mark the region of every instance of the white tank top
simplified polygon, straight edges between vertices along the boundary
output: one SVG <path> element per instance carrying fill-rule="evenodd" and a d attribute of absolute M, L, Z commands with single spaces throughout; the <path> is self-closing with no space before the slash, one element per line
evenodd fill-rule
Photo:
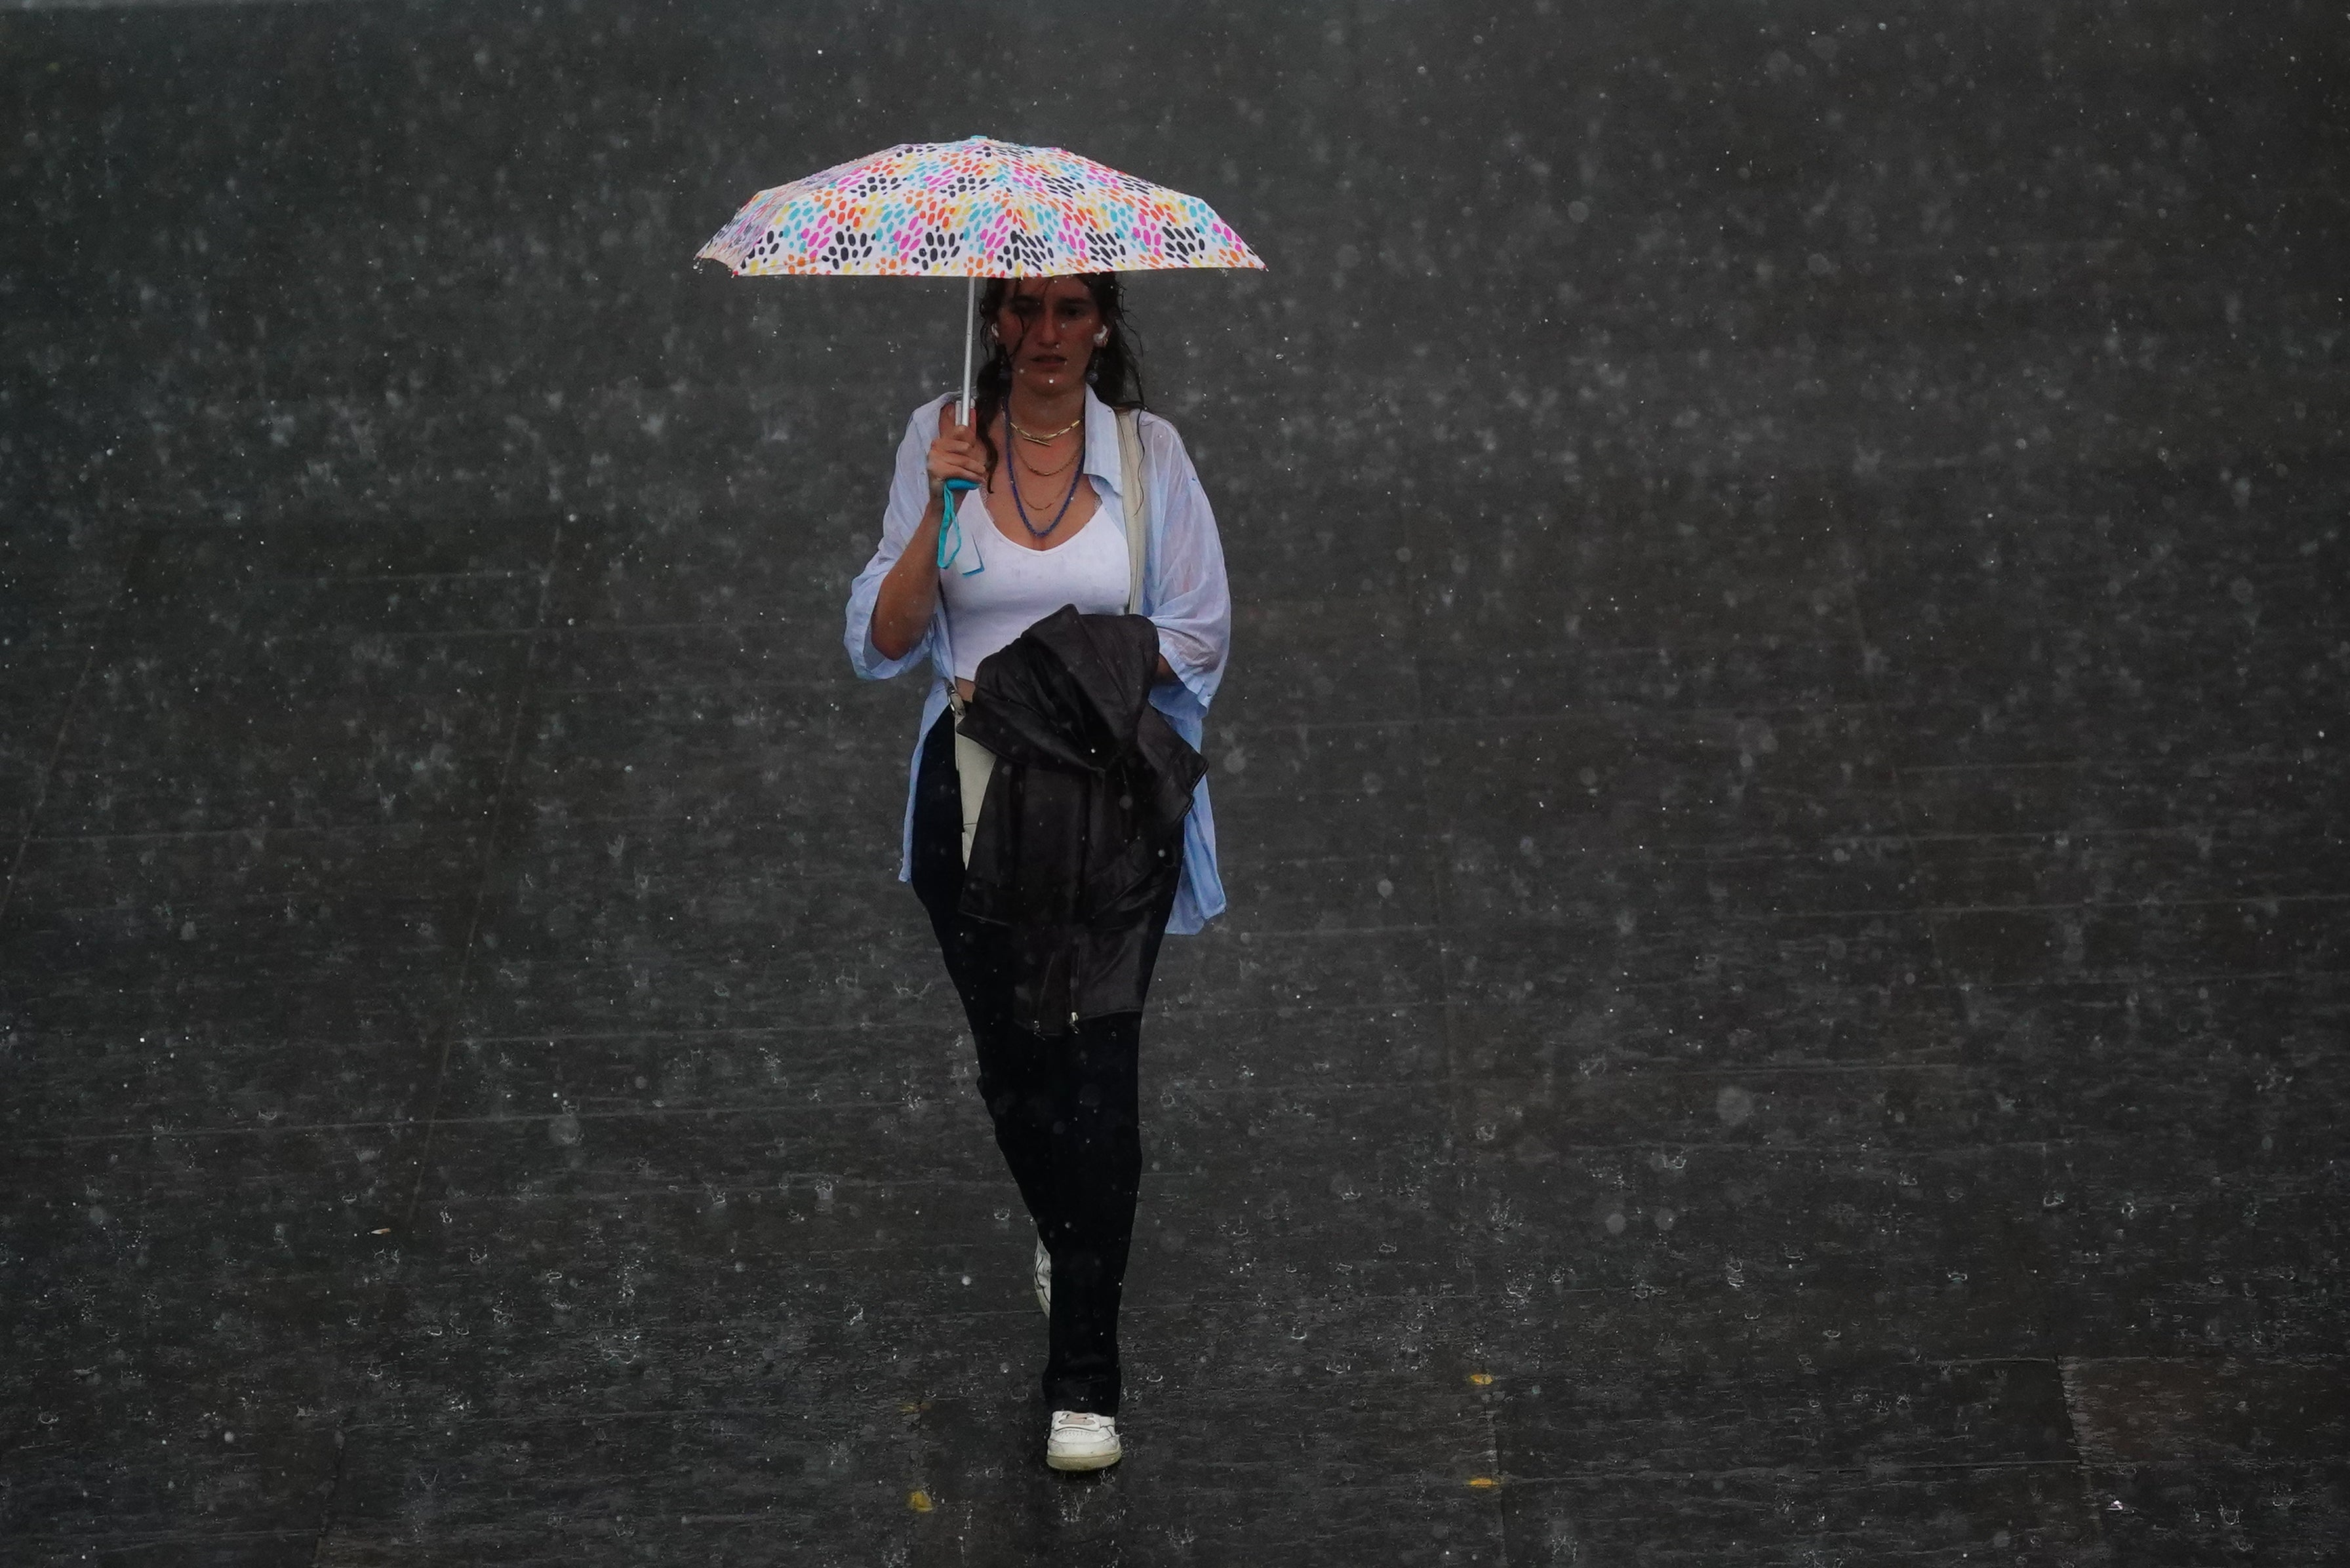
<path fill-rule="evenodd" d="M 1119 614 L 1125 612 L 1131 585 L 1123 511 L 1116 495 L 1102 494 L 1093 516 L 1072 536 L 1044 551 L 1024 548 L 1003 535 L 979 493 L 971 493 L 958 508 L 958 521 L 977 536 L 984 568 L 975 575 L 963 576 L 959 561 L 941 573 L 955 677 L 972 680 L 982 659 L 1009 644 L 1031 626 L 1066 604 L 1082 613 Z"/>

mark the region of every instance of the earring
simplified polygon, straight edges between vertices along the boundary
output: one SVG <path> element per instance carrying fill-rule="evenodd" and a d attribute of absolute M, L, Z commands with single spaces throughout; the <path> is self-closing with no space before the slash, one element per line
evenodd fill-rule
<path fill-rule="evenodd" d="M 1093 343 L 1097 347 L 1105 345 L 1108 339 L 1109 334 L 1108 329 L 1105 327 L 1097 330 L 1093 338 Z"/>

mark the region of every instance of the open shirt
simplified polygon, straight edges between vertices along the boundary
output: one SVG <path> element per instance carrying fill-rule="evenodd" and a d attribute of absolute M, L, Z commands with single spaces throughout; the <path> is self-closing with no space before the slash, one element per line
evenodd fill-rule
<path fill-rule="evenodd" d="M 1192 747 L 1201 751 L 1204 717 L 1222 678 L 1229 651 L 1231 601 L 1220 539 L 1205 493 L 1174 426 L 1146 410 L 1139 420 L 1149 482 L 1148 537 L 1140 612 L 1157 626 L 1159 648 L 1177 680 L 1152 685 L 1149 699 Z M 927 455 L 939 430 L 939 412 L 958 395 L 947 392 L 915 410 L 898 450 L 879 546 L 850 587 L 844 640 L 856 674 L 872 680 L 895 677 L 927 657 L 933 671 L 910 763 L 899 878 L 910 880 L 914 800 L 922 742 L 948 703 L 952 662 L 943 594 L 922 639 L 900 659 L 885 659 L 870 640 L 870 623 L 882 581 L 917 531 L 929 503 Z M 1194 934 L 1226 906 L 1218 869 L 1208 781 L 1201 778 L 1185 823 L 1182 870 L 1168 928 L 1171 933 Z M 1089 387 L 1085 390 L 1085 472 L 1101 494 L 1128 504 L 1115 411 Z M 1020 546 L 1003 537 L 988 514 L 982 492 L 964 493 L 958 507 L 964 551 L 948 569 L 963 570 L 975 545 L 981 561 Z"/>

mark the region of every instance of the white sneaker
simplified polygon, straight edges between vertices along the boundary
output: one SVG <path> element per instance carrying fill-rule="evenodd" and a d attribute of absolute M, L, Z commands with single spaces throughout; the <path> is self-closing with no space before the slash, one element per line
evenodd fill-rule
<path fill-rule="evenodd" d="M 1049 1317 L 1051 1289 L 1051 1261 L 1049 1253 L 1040 1237 L 1036 1244 L 1033 1265 L 1033 1281 L 1035 1296 L 1041 1310 Z"/>
<path fill-rule="evenodd" d="M 1079 1471 L 1103 1469 L 1120 1461 L 1122 1451 L 1113 1417 L 1085 1412 L 1060 1410 L 1053 1412 L 1045 1453 L 1046 1464 L 1056 1470 Z"/>

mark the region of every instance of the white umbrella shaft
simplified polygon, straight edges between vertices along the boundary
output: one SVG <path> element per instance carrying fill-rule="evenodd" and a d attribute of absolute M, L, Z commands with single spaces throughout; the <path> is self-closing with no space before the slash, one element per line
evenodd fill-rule
<path fill-rule="evenodd" d="M 966 426 L 970 425 L 972 393 L 972 342 L 975 330 L 975 303 L 977 277 L 975 274 L 969 278 L 965 316 L 966 330 L 963 361 L 962 389 L 957 423 Z"/>

